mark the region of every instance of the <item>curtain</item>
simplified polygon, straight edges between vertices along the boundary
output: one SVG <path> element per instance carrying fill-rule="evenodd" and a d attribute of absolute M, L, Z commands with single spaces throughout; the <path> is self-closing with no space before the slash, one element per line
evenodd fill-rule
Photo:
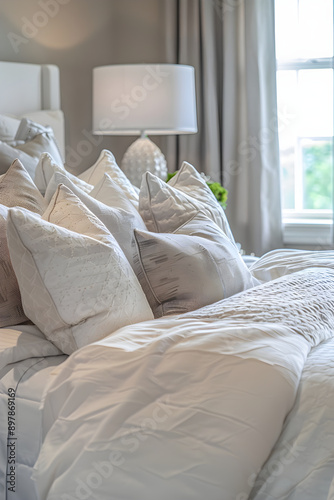
<path fill-rule="evenodd" d="M 229 191 L 227 213 L 231 228 L 236 239 L 247 253 L 254 253 L 259 256 L 272 249 L 282 247 L 282 231 L 276 93 L 276 76 L 274 26 L 274 0 L 178 0 L 174 2 L 166 0 L 167 46 L 167 61 L 195 66 L 198 122 L 198 134 L 167 139 L 167 158 L 172 170 L 178 168 L 183 160 L 189 161 L 200 171 L 221 182 Z"/>

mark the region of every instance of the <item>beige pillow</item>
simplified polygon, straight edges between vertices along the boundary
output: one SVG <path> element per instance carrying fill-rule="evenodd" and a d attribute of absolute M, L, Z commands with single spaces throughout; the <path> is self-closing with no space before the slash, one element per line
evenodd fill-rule
<path fill-rule="evenodd" d="M 13 326 L 23 322 L 27 320 L 22 307 L 21 298 L 17 281 L 10 258 L 7 241 L 7 229 L 8 207 L 20 206 L 38 214 L 42 214 L 45 208 L 44 200 L 28 174 L 17 159 L 2 178 L 0 182 L 0 278 L 0 327 Z"/>
<path fill-rule="evenodd" d="M 62 352 L 69 354 L 83 346 L 101 339 L 120 327 L 145 320 L 152 319 L 153 315 L 135 274 L 116 241 L 102 223 L 73 195 L 59 188 L 45 214 L 49 221 L 44 220 L 25 210 L 14 208 L 9 211 L 7 228 L 10 256 L 18 279 L 25 313 Z M 56 221 L 59 226 L 51 222 Z"/>
<path fill-rule="evenodd" d="M 148 172 L 143 175 L 139 198 L 139 211 L 142 216 L 145 223 L 149 230 L 159 232 L 173 232 L 174 230 L 193 216 L 199 211 L 203 212 L 221 228 L 231 241 L 235 242 L 224 211 L 224 210 L 218 202 L 203 178 L 190 164 L 184 161 L 178 174 L 167 183 L 152 174 Z"/>
<path fill-rule="evenodd" d="M 181 314 L 220 300 L 252 287 L 260 283 L 251 274 L 241 257 L 235 245 L 218 226 L 204 214 L 199 213 L 179 228 L 172 234 L 148 232 L 135 230 L 134 235 L 136 250 L 134 269 L 151 306 L 155 317 L 173 314 Z"/>
<path fill-rule="evenodd" d="M 138 194 L 131 183 L 117 164 L 114 156 L 109 150 L 103 150 L 95 164 L 83 173 L 79 175 L 79 178 L 95 186 L 103 179 L 104 174 L 108 174 L 113 181 L 118 184 L 135 207 L 138 208 L 138 202 L 139 198 Z"/>
<path fill-rule="evenodd" d="M 115 181 L 106 173 L 98 184 L 94 188 L 90 193 L 91 196 L 109 206 L 114 207 L 121 208 L 126 211 L 130 213 L 138 213 L 138 211 L 135 207 L 133 203 L 124 191 L 116 181 Z"/>

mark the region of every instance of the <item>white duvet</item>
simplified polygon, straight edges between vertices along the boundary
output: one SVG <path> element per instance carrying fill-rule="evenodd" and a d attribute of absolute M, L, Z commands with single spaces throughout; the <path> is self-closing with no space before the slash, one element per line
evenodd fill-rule
<path fill-rule="evenodd" d="M 42 500 L 90 499 L 103 500 L 197 500 L 244 500 L 248 498 L 256 475 L 269 455 L 281 431 L 285 418 L 292 407 L 305 361 L 312 347 L 334 335 L 334 269 L 317 268 L 292 274 L 186 315 L 168 317 L 123 328 L 100 342 L 83 348 L 75 353 L 54 371 L 54 377 L 45 395 L 43 418 L 44 442 L 33 475 Z"/>

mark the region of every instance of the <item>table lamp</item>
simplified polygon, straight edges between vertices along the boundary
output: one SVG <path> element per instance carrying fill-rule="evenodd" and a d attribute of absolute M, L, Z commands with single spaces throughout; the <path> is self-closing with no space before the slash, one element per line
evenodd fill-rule
<path fill-rule="evenodd" d="M 148 138 L 146 134 L 153 135 L 188 134 L 197 132 L 196 102 L 194 68 L 186 65 L 172 64 L 131 64 L 102 66 L 93 69 L 93 133 L 104 135 L 140 135 L 140 138 L 130 145 L 121 162 L 121 167 L 125 174 L 134 185 L 140 186 L 142 175 L 145 171 L 149 171 L 165 180 L 167 176 L 167 167 L 165 158 L 160 149 Z"/>

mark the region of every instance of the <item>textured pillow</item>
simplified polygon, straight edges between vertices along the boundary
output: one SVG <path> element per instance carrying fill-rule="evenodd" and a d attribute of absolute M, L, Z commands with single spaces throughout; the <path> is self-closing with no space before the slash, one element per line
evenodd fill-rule
<path fill-rule="evenodd" d="M 55 172 L 61 172 L 72 180 L 72 182 L 86 192 L 90 192 L 93 188 L 93 186 L 80 179 L 74 175 L 66 171 L 62 164 L 57 162 L 51 155 L 47 153 L 41 154 L 37 165 L 35 174 L 34 181 L 36 185 L 42 194 L 45 193 L 49 183 L 51 179 Z M 51 193 L 49 189 L 49 197 Z"/>
<path fill-rule="evenodd" d="M 45 207 L 43 199 L 30 177 L 17 159 L 2 178 L 0 182 L 0 214 L 0 327 L 11 326 L 21 323 L 27 320 L 22 307 L 18 283 L 12 266 L 8 249 L 6 228 L 8 215 L 8 207 L 15 206 L 20 206 L 37 213 L 42 214 Z"/>
<path fill-rule="evenodd" d="M 216 224 L 203 214 L 199 213 L 172 234 L 156 233 L 134 230 L 134 241 L 136 250 L 135 261 L 135 271 L 153 311 L 155 318 L 171 314 L 181 314 L 220 300 L 257 285 L 258 281 L 253 278 L 247 267 L 242 260 L 235 245 Z"/>
<path fill-rule="evenodd" d="M 183 162 L 181 169 L 167 184 L 159 178 L 148 172 L 143 175 L 139 198 L 139 211 L 142 216 L 145 223 L 149 230 L 157 232 L 172 232 L 178 227 L 188 220 L 199 211 L 203 212 L 219 226 L 223 230 L 230 240 L 235 242 L 223 209 L 218 202 L 203 178 L 190 164 Z"/>
<path fill-rule="evenodd" d="M 133 203 L 136 208 L 138 208 L 138 203 L 139 197 L 131 183 L 119 167 L 116 162 L 114 155 L 109 150 L 103 150 L 95 164 L 77 177 L 95 186 L 101 181 L 105 173 L 109 175 L 111 179 L 119 185 L 127 196 L 129 200 Z"/>
<path fill-rule="evenodd" d="M 61 183 L 64 189 L 69 188 L 94 215 L 100 219 L 114 237 L 120 246 L 131 265 L 133 268 L 133 257 L 132 238 L 134 229 L 146 230 L 146 227 L 139 213 L 131 206 L 131 212 L 126 211 L 121 208 L 114 207 L 110 207 L 103 203 L 93 198 L 72 183 L 70 179 L 64 174 L 56 172 L 49 183 L 44 199 L 49 200 L 49 186 L 54 193 Z"/>
<path fill-rule="evenodd" d="M 76 199 L 60 190 L 55 196 L 45 216 L 62 224 L 63 228 L 44 220 L 25 210 L 14 208 L 9 211 L 7 230 L 10 255 L 18 279 L 25 313 L 62 352 L 69 354 L 83 346 L 103 338 L 122 326 L 150 319 L 153 315 L 135 274 L 116 241 L 103 224 Z M 79 230 L 87 234 L 78 234 Z"/>
<path fill-rule="evenodd" d="M 41 153 L 46 152 L 50 153 L 55 159 L 55 161 L 62 161 L 57 147 L 54 141 L 53 136 L 47 133 L 41 133 L 33 139 L 22 144 L 17 145 L 14 147 L 0 141 L 0 174 L 5 173 L 8 169 L 11 163 L 17 158 L 22 162 L 32 179 L 34 179 L 36 167 Z"/>

